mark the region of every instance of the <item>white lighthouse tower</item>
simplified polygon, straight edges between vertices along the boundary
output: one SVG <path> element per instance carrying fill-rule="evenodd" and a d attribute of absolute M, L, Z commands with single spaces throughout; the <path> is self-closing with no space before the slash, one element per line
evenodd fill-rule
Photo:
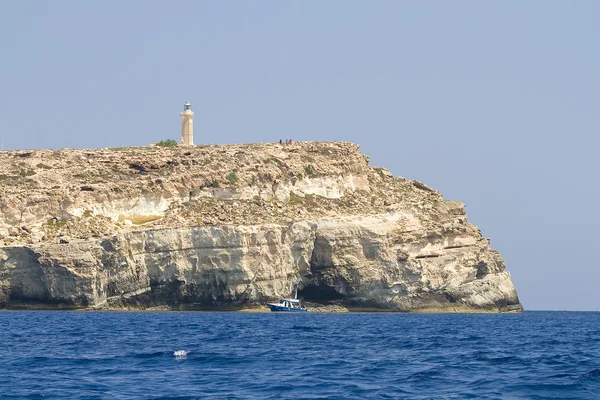
<path fill-rule="evenodd" d="M 184 106 L 184 110 L 181 114 L 182 120 L 181 143 L 183 145 L 187 145 L 192 146 L 194 145 L 193 140 L 193 125 L 194 113 L 191 109 L 191 104 L 187 101 Z"/>

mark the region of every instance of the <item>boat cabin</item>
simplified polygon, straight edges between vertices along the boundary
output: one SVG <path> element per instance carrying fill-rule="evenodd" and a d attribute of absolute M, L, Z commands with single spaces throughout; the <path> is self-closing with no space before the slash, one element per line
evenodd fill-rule
<path fill-rule="evenodd" d="M 293 308 L 301 308 L 301 305 L 300 300 L 294 299 L 280 299 L 279 304 L 280 305 L 284 307 Z"/>
<path fill-rule="evenodd" d="M 299 299 L 280 299 L 278 303 L 266 303 L 272 311 L 302 311 L 306 312 L 308 307 L 304 307 Z"/>

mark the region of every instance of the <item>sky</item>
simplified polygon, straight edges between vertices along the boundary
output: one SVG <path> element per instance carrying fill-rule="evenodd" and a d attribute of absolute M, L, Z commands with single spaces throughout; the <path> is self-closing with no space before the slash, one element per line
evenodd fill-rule
<path fill-rule="evenodd" d="M 180 112 L 189 100 L 195 113 L 194 138 L 196 143 L 268 142 L 288 138 L 298 141 L 348 141 L 358 143 L 373 165 L 388 168 L 394 175 L 419 180 L 440 191 L 445 198 L 465 202 L 469 221 L 477 225 L 505 259 L 523 306 L 530 310 L 600 310 L 599 214 L 600 88 L 600 2 L 596 1 L 396 1 L 199 1 L 105 0 L 101 1 L 23 0 L 0 3 L 0 138 L 4 149 L 82 148 L 138 146 L 165 139 L 180 140 Z"/>

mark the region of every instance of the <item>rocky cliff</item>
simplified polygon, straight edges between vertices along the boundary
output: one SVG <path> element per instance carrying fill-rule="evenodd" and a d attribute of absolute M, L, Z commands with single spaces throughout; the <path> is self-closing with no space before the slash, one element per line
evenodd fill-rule
<path fill-rule="evenodd" d="M 371 166 L 354 143 L 312 143 L 276 144 L 218 145 L 167 148 L 155 147 L 82 150 L 0 151 L 0 307 L 153 308 L 250 308 L 278 298 L 290 296 L 297 286 L 300 296 L 314 305 L 333 304 L 343 308 L 407 311 L 518 311 L 522 309 L 503 260 L 476 227 L 467 222 L 462 202 L 444 200 L 440 193 L 419 182 L 394 177 L 387 170 Z"/>

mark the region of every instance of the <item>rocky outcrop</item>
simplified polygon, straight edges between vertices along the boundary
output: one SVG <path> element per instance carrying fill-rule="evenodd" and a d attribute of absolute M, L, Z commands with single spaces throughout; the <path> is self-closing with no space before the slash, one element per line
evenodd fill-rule
<path fill-rule="evenodd" d="M 0 153 L 0 165 L 13 166 L 0 172 L 4 184 L 0 198 L 0 307 L 154 308 L 249 308 L 291 293 L 295 287 L 306 301 L 358 309 L 375 309 L 399 311 L 518 311 L 522 309 L 502 258 L 474 226 L 467 222 L 463 203 L 444 200 L 439 193 L 420 182 L 396 178 L 384 169 L 371 167 L 356 145 L 348 143 L 308 143 L 288 145 L 269 144 L 212 146 L 168 149 L 152 148 L 10 152 Z"/>

